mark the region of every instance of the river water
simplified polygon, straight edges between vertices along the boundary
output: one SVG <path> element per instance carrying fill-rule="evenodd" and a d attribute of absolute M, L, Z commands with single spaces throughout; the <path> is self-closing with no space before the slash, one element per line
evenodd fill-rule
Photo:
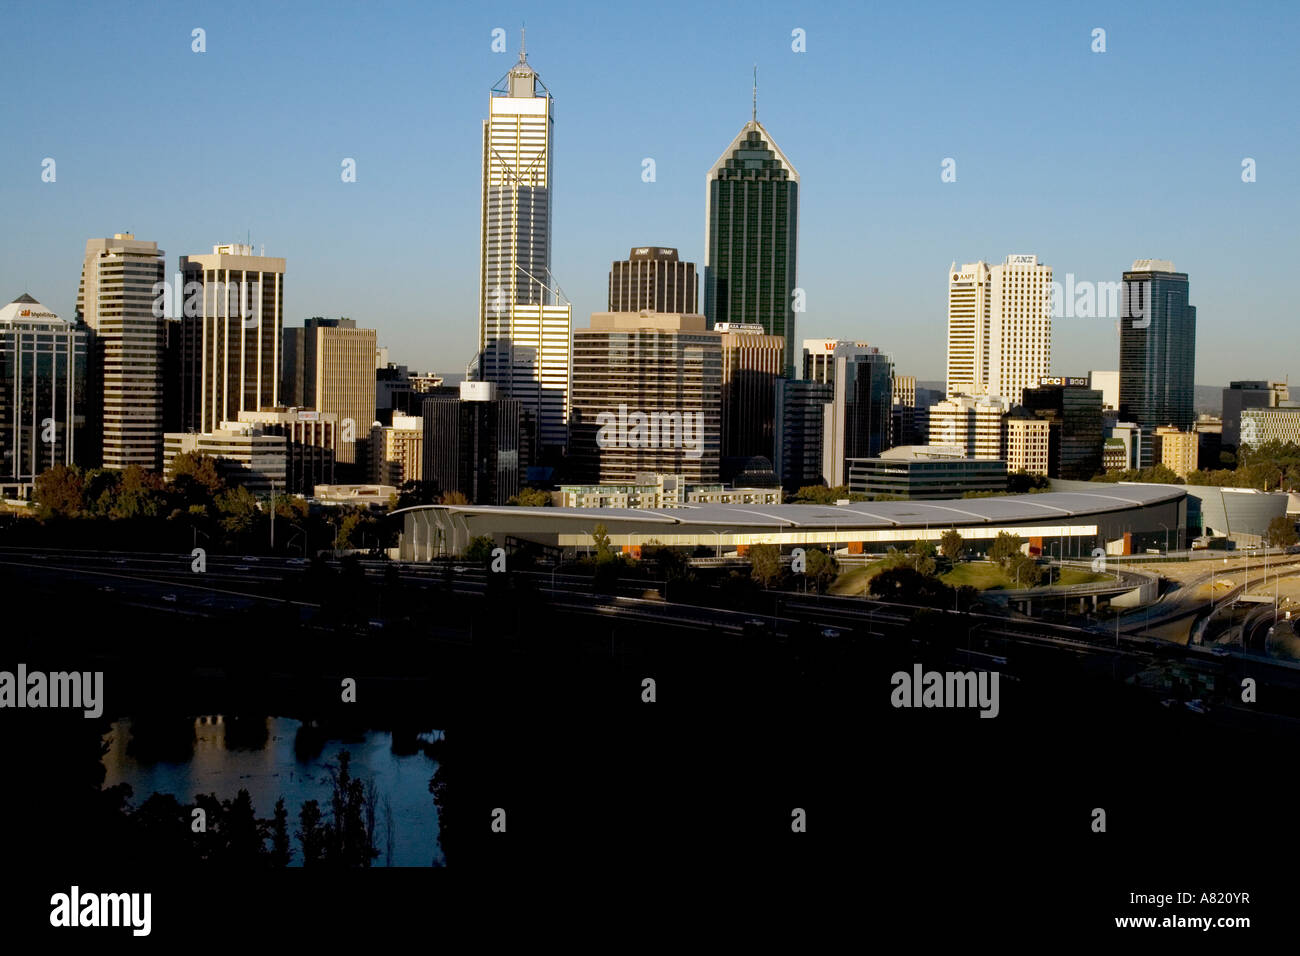
<path fill-rule="evenodd" d="M 106 768 L 105 787 L 127 782 L 133 789 L 131 806 L 138 806 L 153 792 L 172 794 L 183 804 L 192 803 L 197 793 L 214 793 L 222 800 L 234 798 L 241 788 L 249 791 L 258 818 L 271 818 L 276 800 L 283 796 L 288 813 L 294 866 L 301 866 L 301 848 L 293 833 L 297 829 L 299 809 L 306 800 L 317 799 L 327 820 L 331 787 L 327 764 L 336 764 L 339 751 L 346 748 L 351 754 L 350 772 L 356 777 L 373 779 L 380 791 L 375 840 L 381 852 L 374 866 L 429 866 L 443 861 L 437 845 L 437 815 L 428 786 L 438 762 L 421 752 L 399 756 L 391 751 L 392 733 L 370 730 L 357 740 L 326 740 L 318 756 L 305 757 L 296 752 L 294 744 L 301 722 L 291 718 L 267 717 L 266 740 L 257 747 L 227 746 L 225 720 L 220 717 L 196 717 L 193 750 L 188 760 L 142 760 L 127 751 L 132 729 L 129 718 L 114 723 L 105 738 L 110 747 L 102 760 Z M 385 796 L 392 811 L 393 857 L 388 861 Z"/>

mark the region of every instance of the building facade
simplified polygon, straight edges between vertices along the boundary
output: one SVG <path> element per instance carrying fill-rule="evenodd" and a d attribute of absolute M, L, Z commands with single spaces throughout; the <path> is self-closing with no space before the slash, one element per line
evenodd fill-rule
<path fill-rule="evenodd" d="M 337 459 L 345 474 L 360 479 L 369 469 L 367 442 L 375 415 L 376 371 L 374 366 L 377 335 L 375 329 L 357 329 L 355 320 L 347 318 L 332 319 L 315 317 L 305 320 L 303 328 L 285 330 L 284 388 L 287 402 L 335 416 L 339 424 Z"/>
<path fill-rule="evenodd" d="M 997 397 L 958 395 L 930 407 L 929 438 L 930 444 L 960 447 L 967 458 L 983 460 L 1003 460 L 1002 441 L 1003 437 L 1002 418 L 1009 409 L 1005 401 Z"/>
<path fill-rule="evenodd" d="M 112 238 L 87 240 L 76 306 L 76 319 L 92 332 L 89 371 L 94 460 L 87 463 L 120 470 L 135 464 L 154 472 L 162 466 L 163 406 L 163 324 L 165 299 L 157 293 L 164 278 L 164 255 L 155 242 L 136 240 L 131 233 L 118 233 Z"/>
<path fill-rule="evenodd" d="M 1240 443 L 1241 415 L 1244 410 L 1250 408 L 1268 408 L 1277 407 L 1290 400 L 1289 385 L 1284 382 L 1253 380 L 1249 381 L 1234 381 L 1222 392 L 1222 447 L 1235 451 Z"/>
<path fill-rule="evenodd" d="M 832 398 L 824 408 L 823 477 L 829 487 L 843 486 L 847 481 L 846 460 L 853 458 L 874 458 L 891 446 L 893 362 L 891 358 L 874 347 L 862 348 L 855 345 L 837 346 L 832 355 L 833 369 L 831 373 Z"/>
<path fill-rule="evenodd" d="M 1240 434 L 1239 445 L 1255 448 L 1267 442 L 1294 443 L 1300 444 L 1300 403 L 1289 401 L 1276 407 L 1243 409 L 1240 415 Z"/>
<path fill-rule="evenodd" d="M 1036 255 L 1013 254 L 990 270 L 990 304 L 988 378 L 988 394 L 1004 398 L 1011 405 L 1020 404 L 1024 390 L 1036 387 L 1041 378 L 1050 374 L 1051 362 L 1053 289 L 1052 284 L 1053 268 L 1039 262 Z"/>
<path fill-rule="evenodd" d="M 848 491 L 876 498 L 914 500 L 929 500 L 959 498 L 969 493 L 990 492 L 1005 492 L 1007 488 L 1007 464 L 999 460 L 979 460 L 941 456 L 937 457 L 854 459 L 848 462 Z"/>
<path fill-rule="evenodd" d="M 462 383 L 459 399 L 430 398 L 425 401 L 422 418 L 424 430 L 422 480 L 433 483 L 442 494 L 461 493 L 473 504 L 504 505 L 519 492 L 521 485 L 519 446 L 522 405 L 518 400 L 497 398 L 491 382 Z"/>
<path fill-rule="evenodd" d="M 1159 462 L 1167 467 L 1181 478 L 1186 479 L 1191 472 L 1197 470 L 1198 460 L 1198 440 L 1195 432 L 1184 432 L 1169 426 L 1160 426 L 1155 431 L 1155 439 L 1159 449 Z"/>
<path fill-rule="evenodd" d="M 1188 430 L 1195 420 L 1194 383 L 1196 331 L 1196 308 L 1189 304 L 1189 282 L 1187 274 L 1176 272 L 1172 261 L 1143 259 L 1134 261 L 1132 269 L 1123 273 L 1121 290 L 1119 419 L 1134 422 L 1149 432 L 1162 425 Z M 1152 465 L 1150 442 L 1144 451 L 1141 467 Z"/>
<path fill-rule="evenodd" d="M 1051 427 L 1047 420 L 1031 415 L 1018 415 L 1009 412 L 1004 421 L 1004 441 L 1006 469 L 1009 473 L 1024 472 L 1035 475 L 1048 476 L 1050 463 Z"/>
<path fill-rule="evenodd" d="M 236 429 L 251 426 L 255 433 L 285 437 L 285 469 L 283 490 L 293 494 L 312 495 L 316 484 L 334 484 L 336 477 L 335 465 L 338 425 L 336 416 L 313 409 L 279 407 L 253 412 L 240 412 Z"/>
<path fill-rule="evenodd" d="M 287 441 L 286 436 L 265 433 L 259 426 L 253 424 L 223 423 L 227 426 L 208 433 L 167 433 L 164 442 L 164 474 L 170 480 L 176 455 L 189 454 L 212 457 L 221 476 L 231 486 L 242 486 L 255 494 L 283 493 L 286 489 Z"/>
<path fill-rule="evenodd" d="M 1105 438 L 1102 415 L 1102 392 L 1088 387 L 1088 377 L 1048 377 L 1039 380 L 1036 387 L 1024 389 L 1022 406 L 1031 414 L 1047 421 L 1050 426 L 1049 477 L 1070 480 L 1087 480 L 1102 471 L 1102 450 Z"/>
<path fill-rule="evenodd" d="M 423 445 L 424 433 L 422 417 L 394 413 L 391 426 L 375 426 L 372 430 L 371 449 L 372 459 L 371 476 L 373 482 L 399 487 L 406 481 L 423 481 Z"/>
<path fill-rule="evenodd" d="M 213 432 L 225 421 L 237 421 L 239 413 L 280 405 L 285 259 L 253 255 L 251 246 L 243 244 L 215 245 L 211 254 L 180 257 L 180 271 L 185 283 L 185 307 L 181 331 L 181 425 L 188 431 Z"/>
<path fill-rule="evenodd" d="M 0 310 L 0 487 L 8 497 L 26 497 L 36 476 L 55 465 L 80 465 L 83 453 L 88 452 L 87 399 L 88 329 L 65 320 L 25 293 Z"/>
<path fill-rule="evenodd" d="M 786 377 L 794 378 L 796 308 L 803 309 L 796 299 L 799 180 L 797 171 L 754 114 L 706 175 L 706 219 L 704 312 L 711 328 L 719 322 L 762 325 L 765 333 L 785 339 Z"/>
<path fill-rule="evenodd" d="M 578 473 L 600 484 L 633 484 L 638 473 L 681 474 L 691 483 L 705 484 L 719 481 L 721 427 L 722 334 L 707 329 L 704 315 L 641 313 L 593 313 L 590 328 L 573 332 L 573 388 L 570 456 Z"/>
<path fill-rule="evenodd" d="M 608 312 L 638 312 L 642 310 L 684 314 L 698 314 L 698 279 L 695 264 L 679 260 L 677 248 L 639 247 L 631 250 L 628 259 L 613 262 L 609 273 Z"/>
<path fill-rule="evenodd" d="M 761 326 L 718 323 L 713 330 L 721 334 L 722 363 L 721 420 L 721 456 L 723 460 L 764 456 L 770 456 L 775 432 L 774 386 L 785 370 L 784 337 L 766 334 Z"/>
<path fill-rule="evenodd" d="M 773 468 L 786 491 L 822 483 L 825 407 L 832 401 L 833 389 L 831 383 L 804 379 L 793 380 L 782 378 L 775 382 L 775 407 Z"/>
<path fill-rule="evenodd" d="M 964 264 L 958 269 L 955 263 L 950 266 L 948 285 L 948 313 L 946 391 L 947 397 L 987 394 L 988 386 L 990 312 L 991 306 L 991 270 L 988 264 L 982 261 Z"/>

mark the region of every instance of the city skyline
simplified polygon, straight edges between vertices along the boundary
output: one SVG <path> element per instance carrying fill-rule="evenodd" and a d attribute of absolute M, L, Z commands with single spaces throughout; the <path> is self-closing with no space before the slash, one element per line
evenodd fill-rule
<path fill-rule="evenodd" d="M 1178 8 L 1199 30 L 1162 38 L 1157 13 L 1135 17 L 1118 9 L 1089 16 L 1114 22 L 1106 54 L 1089 50 L 1091 20 L 1052 25 L 1023 65 L 1088 121 L 1052 105 L 1033 112 L 1071 144 L 1065 151 L 1035 146 L 1040 120 L 992 118 L 990 131 L 977 134 L 967 118 L 925 122 L 905 144 L 884 134 L 911 116 L 934 116 L 946 82 L 909 73 L 905 50 L 881 49 L 863 62 L 822 12 L 800 13 L 808 52 L 792 52 L 789 31 L 737 29 L 706 62 L 689 58 L 699 40 L 662 50 L 684 66 L 662 72 L 661 81 L 697 91 L 622 116 L 619 98 L 580 79 L 584 72 L 664 45 L 653 29 L 616 51 L 585 42 L 576 61 L 566 18 L 531 24 L 531 48 L 564 104 L 552 267 L 580 317 L 601 310 L 610 259 L 645 240 L 679 249 L 683 260 L 703 263 L 698 180 L 750 108 L 752 63 L 758 61 L 758 106 L 767 128 L 798 163 L 802 181 L 799 282 L 808 299 L 797 333 L 868 340 L 893 354 L 899 370 L 925 381 L 942 380 L 946 312 L 944 271 L 950 261 L 999 260 L 1007 249 L 1032 249 L 1062 277 L 1113 283 L 1134 258 L 1167 258 L 1196 279 L 1199 315 L 1197 383 L 1222 385 L 1235 378 L 1286 378 L 1297 356 L 1286 341 L 1285 230 L 1297 203 L 1273 172 L 1296 134 L 1269 120 L 1261 97 L 1239 96 L 1243 86 L 1266 91 L 1295 73 L 1273 48 L 1275 31 L 1216 30 L 1225 14 Z M 191 52 L 187 26 L 128 17 L 147 64 L 187 77 L 201 105 L 220 90 L 212 77 L 232 72 L 278 83 L 276 97 L 305 109 L 337 96 L 347 118 L 328 123 L 292 117 L 274 132 L 253 116 L 239 133 L 265 146 L 265 159 L 216 163 L 188 118 L 159 158 L 138 168 L 112 147 L 87 165 L 71 138 L 92 107 L 64 100 L 81 70 L 106 61 L 76 21 L 56 39 L 87 50 L 65 77 L 14 81 L 13 121 L 42 130 L 30 152 L 0 157 L 4 197 L 17 218 L 43 222 L 42 235 L 7 238 L 0 273 L 10 296 L 26 291 L 62 315 L 72 315 L 71 258 L 86 236 L 132 231 L 168 249 L 197 250 L 250 236 L 294 262 L 295 277 L 284 320 L 293 325 L 312 315 L 350 315 L 380 331 L 381 342 L 406 364 L 455 374 L 473 355 L 475 283 L 467 281 L 477 203 L 456 185 L 476 176 L 474 122 L 481 122 L 481 91 L 517 57 L 517 27 L 504 16 L 505 52 L 491 53 L 493 24 L 452 11 L 445 30 L 482 36 L 481 50 L 442 48 L 437 69 L 410 90 L 396 80 L 423 60 L 399 38 L 387 78 L 324 75 L 317 90 L 264 64 L 258 43 L 229 44 L 234 21 L 212 20 L 206 53 Z M 1140 82 L 1153 65 L 1200 96 L 1199 111 L 1235 110 L 1227 132 L 1209 146 L 1188 140 L 1182 124 L 1198 115 L 1197 102 L 1182 102 L 1181 120 L 1149 119 L 1147 152 L 1118 159 L 1104 149 L 1108 119 L 1142 115 Z M 1115 366 L 1119 339 L 1113 319 L 1072 318 L 1054 323 L 1053 353 L 1073 360 L 1054 375 Z M 425 150 L 420 130 L 385 131 L 379 152 L 365 140 L 396 109 L 414 111 L 439 131 L 437 148 Z M 1007 71 L 962 54 L 951 64 L 951 76 L 994 93 L 1011 81 Z M 844 83 L 878 64 L 894 78 L 920 81 L 874 98 Z M 1282 341 L 1265 360 L 1242 353 L 1234 330 L 1245 319 Z M 163 118 L 114 115 L 106 146 L 166 123 Z M 876 112 L 873 130 L 834 126 L 828 118 L 847 105 Z M 54 42 L 48 21 L 19 26 L 28 56 Z M 1199 76 L 1232 60 L 1231 83 L 1206 89 Z M 357 270 L 392 278 L 362 289 L 346 282 L 355 258 Z M 309 30 L 300 41 L 330 60 L 333 40 Z M 201 185 L 179 209 L 168 194 L 196 177 Z M 368 249 L 357 257 L 331 238 L 346 231 Z M 1021 48 L 1033 38 L 1019 27 L 997 42 Z M 951 45 L 956 31 L 937 18 L 933 41 Z M 1258 182 L 1241 181 L 1243 157 L 1259 162 Z M 957 182 L 941 182 L 941 160 L 956 158 Z M 340 182 L 339 162 L 352 157 L 358 181 Z M 599 13 L 594 28 L 626 26 L 616 13 Z M 42 160 L 58 162 L 55 182 L 41 182 Z M 899 13 L 881 22 L 905 39 Z M 643 159 L 654 159 L 654 181 L 645 181 Z M 377 39 L 362 25 L 359 45 Z"/>

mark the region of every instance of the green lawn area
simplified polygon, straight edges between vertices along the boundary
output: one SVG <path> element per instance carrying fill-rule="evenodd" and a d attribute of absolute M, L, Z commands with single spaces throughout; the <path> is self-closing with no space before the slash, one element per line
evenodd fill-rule
<path fill-rule="evenodd" d="M 1009 578 L 1000 566 L 990 564 L 970 562 L 957 565 L 950 573 L 941 576 L 941 580 L 952 587 L 971 586 L 981 590 L 1009 587 L 1014 587 L 1014 581 Z"/>
<path fill-rule="evenodd" d="M 828 594 L 843 596 L 859 596 L 863 594 L 868 581 L 883 569 L 884 564 L 881 560 L 867 565 L 850 569 L 840 574 L 828 589 Z"/>
<path fill-rule="evenodd" d="M 960 564 L 947 574 L 941 575 L 941 580 L 951 586 L 971 586 L 981 590 L 988 590 L 1005 588 L 1014 589 L 1017 583 L 1000 567 L 983 562 L 968 562 Z M 862 595 L 870 579 L 883 569 L 884 561 L 877 561 L 865 566 L 852 568 L 840 574 L 827 590 L 829 594 L 844 596 Z M 1092 583 L 1109 580 L 1112 576 L 1078 568 L 1064 568 L 1057 585 L 1066 586 Z"/>

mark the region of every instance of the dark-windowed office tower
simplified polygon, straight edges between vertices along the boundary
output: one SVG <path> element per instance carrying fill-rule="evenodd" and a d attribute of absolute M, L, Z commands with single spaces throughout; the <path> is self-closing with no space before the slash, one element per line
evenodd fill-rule
<path fill-rule="evenodd" d="M 639 247 L 631 250 L 627 260 L 613 262 L 609 275 L 608 312 L 639 312 L 643 310 L 683 314 L 698 314 L 698 280 L 695 263 L 679 261 L 677 249 L 662 247 Z"/>
<path fill-rule="evenodd" d="M 799 174 L 755 116 L 740 132 L 707 174 L 707 189 L 704 312 L 712 329 L 717 323 L 761 324 L 765 333 L 785 338 L 785 377 L 795 377 L 795 304 Z"/>
<path fill-rule="evenodd" d="M 1119 420 L 1135 423 L 1148 435 L 1157 427 L 1168 424 L 1187 432 L 1195 422 L 1194 391 L 1196 308 L 1189 304 L 1189 275 L 1176 272 L 1171 261 L 1142 259 L 1134 261 L 1132 269 L 1123 273 L 1121 292 L 1120 375 Z M 1152 465 L 1152 443 L 1143 442 L 1141 468 Z"/>
<path fill-rule="evenodd" d="M 432 483 L 443 494 L 459 491 L 471 504 L 504 505 L 520 491 L 520 422 L 524 409 L 520 399 L 496 399 L 494 384 L 489 382 L 465 382 L 460 385 L 460 398 L 428 398 L 423 404 L 423 480 Z"/>

